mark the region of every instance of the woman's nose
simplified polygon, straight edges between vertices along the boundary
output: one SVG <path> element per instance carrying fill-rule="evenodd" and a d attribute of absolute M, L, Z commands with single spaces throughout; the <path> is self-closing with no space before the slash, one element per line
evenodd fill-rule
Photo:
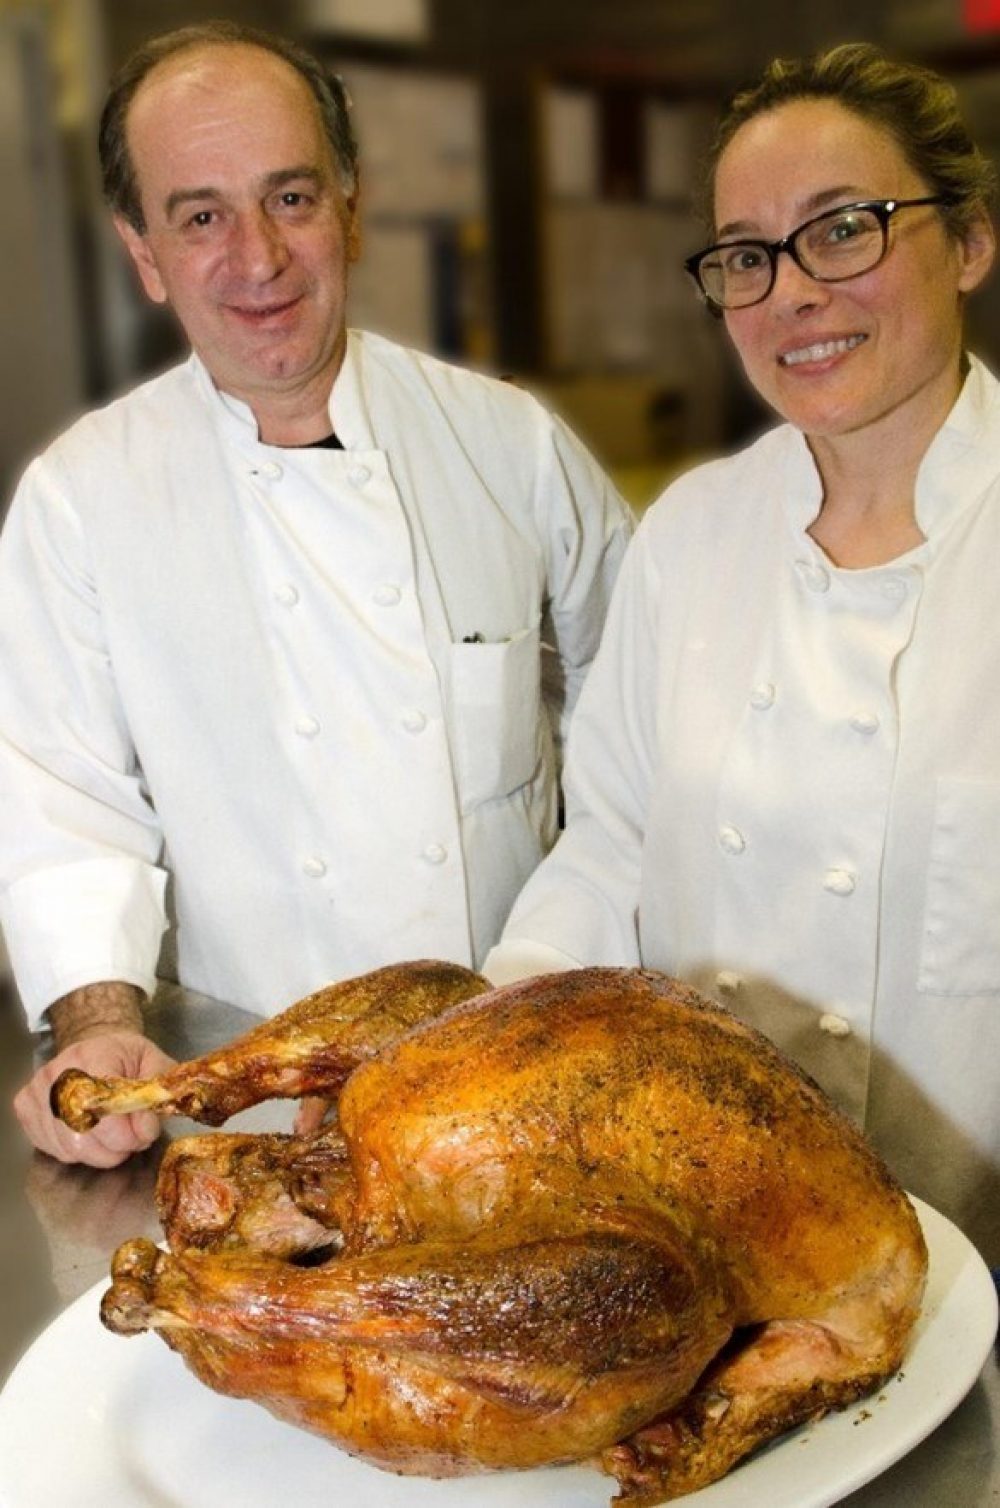
<path fill-rule="evenodd" d="M 777 255 L 774 283 L 769 298 L 778 305 L 795 308 L 807 306 L 811 307 L 829 301 L 828 285 L 812 277 L 798 264 L 790 253 L 786 250 Z"/>

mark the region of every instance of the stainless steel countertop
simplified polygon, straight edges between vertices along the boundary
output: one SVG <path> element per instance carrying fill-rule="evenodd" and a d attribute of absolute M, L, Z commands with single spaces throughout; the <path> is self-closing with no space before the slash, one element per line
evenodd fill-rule
<path fill-rule="evenodd" d="M 117 1245 L 135 1235 L 161 1236 L 153 1205 L 154 1182 L 167 1137 L 202 1129 L 183 1119 L 169 1124 L 162 1142 L 117 1169 L 100 1171 L 64 1166 L 29 1150 L 10 1110 L 10 1097 L 31 1072 L 35 1047 L 21 1021 L 18 1007 L 10 997 L 0 998 L 0 1386 L 34 1339 L 67 1304 L 108 1275 L 109 1259 Z M 988 1508 L 1000 1504 L 1000 1352 L 995 1345 L 981 1376 L 963 1403 L 923 1444 L 872 1483 L 842 1501 L 849 1508 Z M 247 1013 L 166 984 L 147 1012 L 147 1031 L 174 1057 L 187 1059 L 232 1038 L 257 1020 Z M 235 1117 L 229 1126 L 247 1129 L 290 1129 L 292 1108 L 270 1104 Z"/>

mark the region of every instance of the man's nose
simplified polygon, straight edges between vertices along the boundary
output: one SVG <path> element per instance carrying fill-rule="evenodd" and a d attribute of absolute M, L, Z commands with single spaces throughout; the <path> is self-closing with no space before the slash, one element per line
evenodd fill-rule
<path fill-rule="evenodd" d="M 289 262 L 289 252 L 280 228 L 262 207 L 240 216 L 236 221 L 230 245 L 230 262 L 235 272 L 248 280 L 258 282 L 268 281 L 278 275 Z"/>

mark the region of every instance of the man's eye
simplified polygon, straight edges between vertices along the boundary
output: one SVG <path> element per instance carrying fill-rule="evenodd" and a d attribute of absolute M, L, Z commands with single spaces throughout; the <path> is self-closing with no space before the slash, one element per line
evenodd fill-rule
<path fill-rule="evenodd" d="M 204 228 L 213 223 L 215 216 L 214 210 L 200 210 L 191 215 L 186 224 L 194 228 Z"/>
<path fill-rule="evenodd" d="M 292 209 L 307 208 L 312 202 L 311 196 L 304 191 L 298 190 L 284 190 L 279 197 L 279 203 L 282 208 Z"/>

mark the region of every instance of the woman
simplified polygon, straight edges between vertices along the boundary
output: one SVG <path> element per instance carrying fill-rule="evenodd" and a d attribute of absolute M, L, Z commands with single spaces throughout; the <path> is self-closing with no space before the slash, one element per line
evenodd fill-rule
<path fill-rule="evenodd" d="M 722 124 L 712 160 L 713 244 L 687 263 L 710 307 L 721 316 L 752 383 L 785 422 L 741 454 L 699 468 L 672 486 L 643 522 L 624 569 L 604 641 L 576 715 L 569 746 L 567 831 L 522 895 L 486 970 L 495 981 L 582 963 L 644 964 L 687 978 L 772 1036 L 859 1120 L 907 1186 L 947 1212 L 1000 1261 L 1000 636 L 994 563 L 1000 559 L 1000 384 L 962 348 L 963 301 L 988 274 L 995 248 L 987 209 L 994 175 L 961 126 L 952 89 L 940 78 L 860 44 L 841 47 L 809 63 L 773 63 L 757 87 L 737 97 Z"/>

